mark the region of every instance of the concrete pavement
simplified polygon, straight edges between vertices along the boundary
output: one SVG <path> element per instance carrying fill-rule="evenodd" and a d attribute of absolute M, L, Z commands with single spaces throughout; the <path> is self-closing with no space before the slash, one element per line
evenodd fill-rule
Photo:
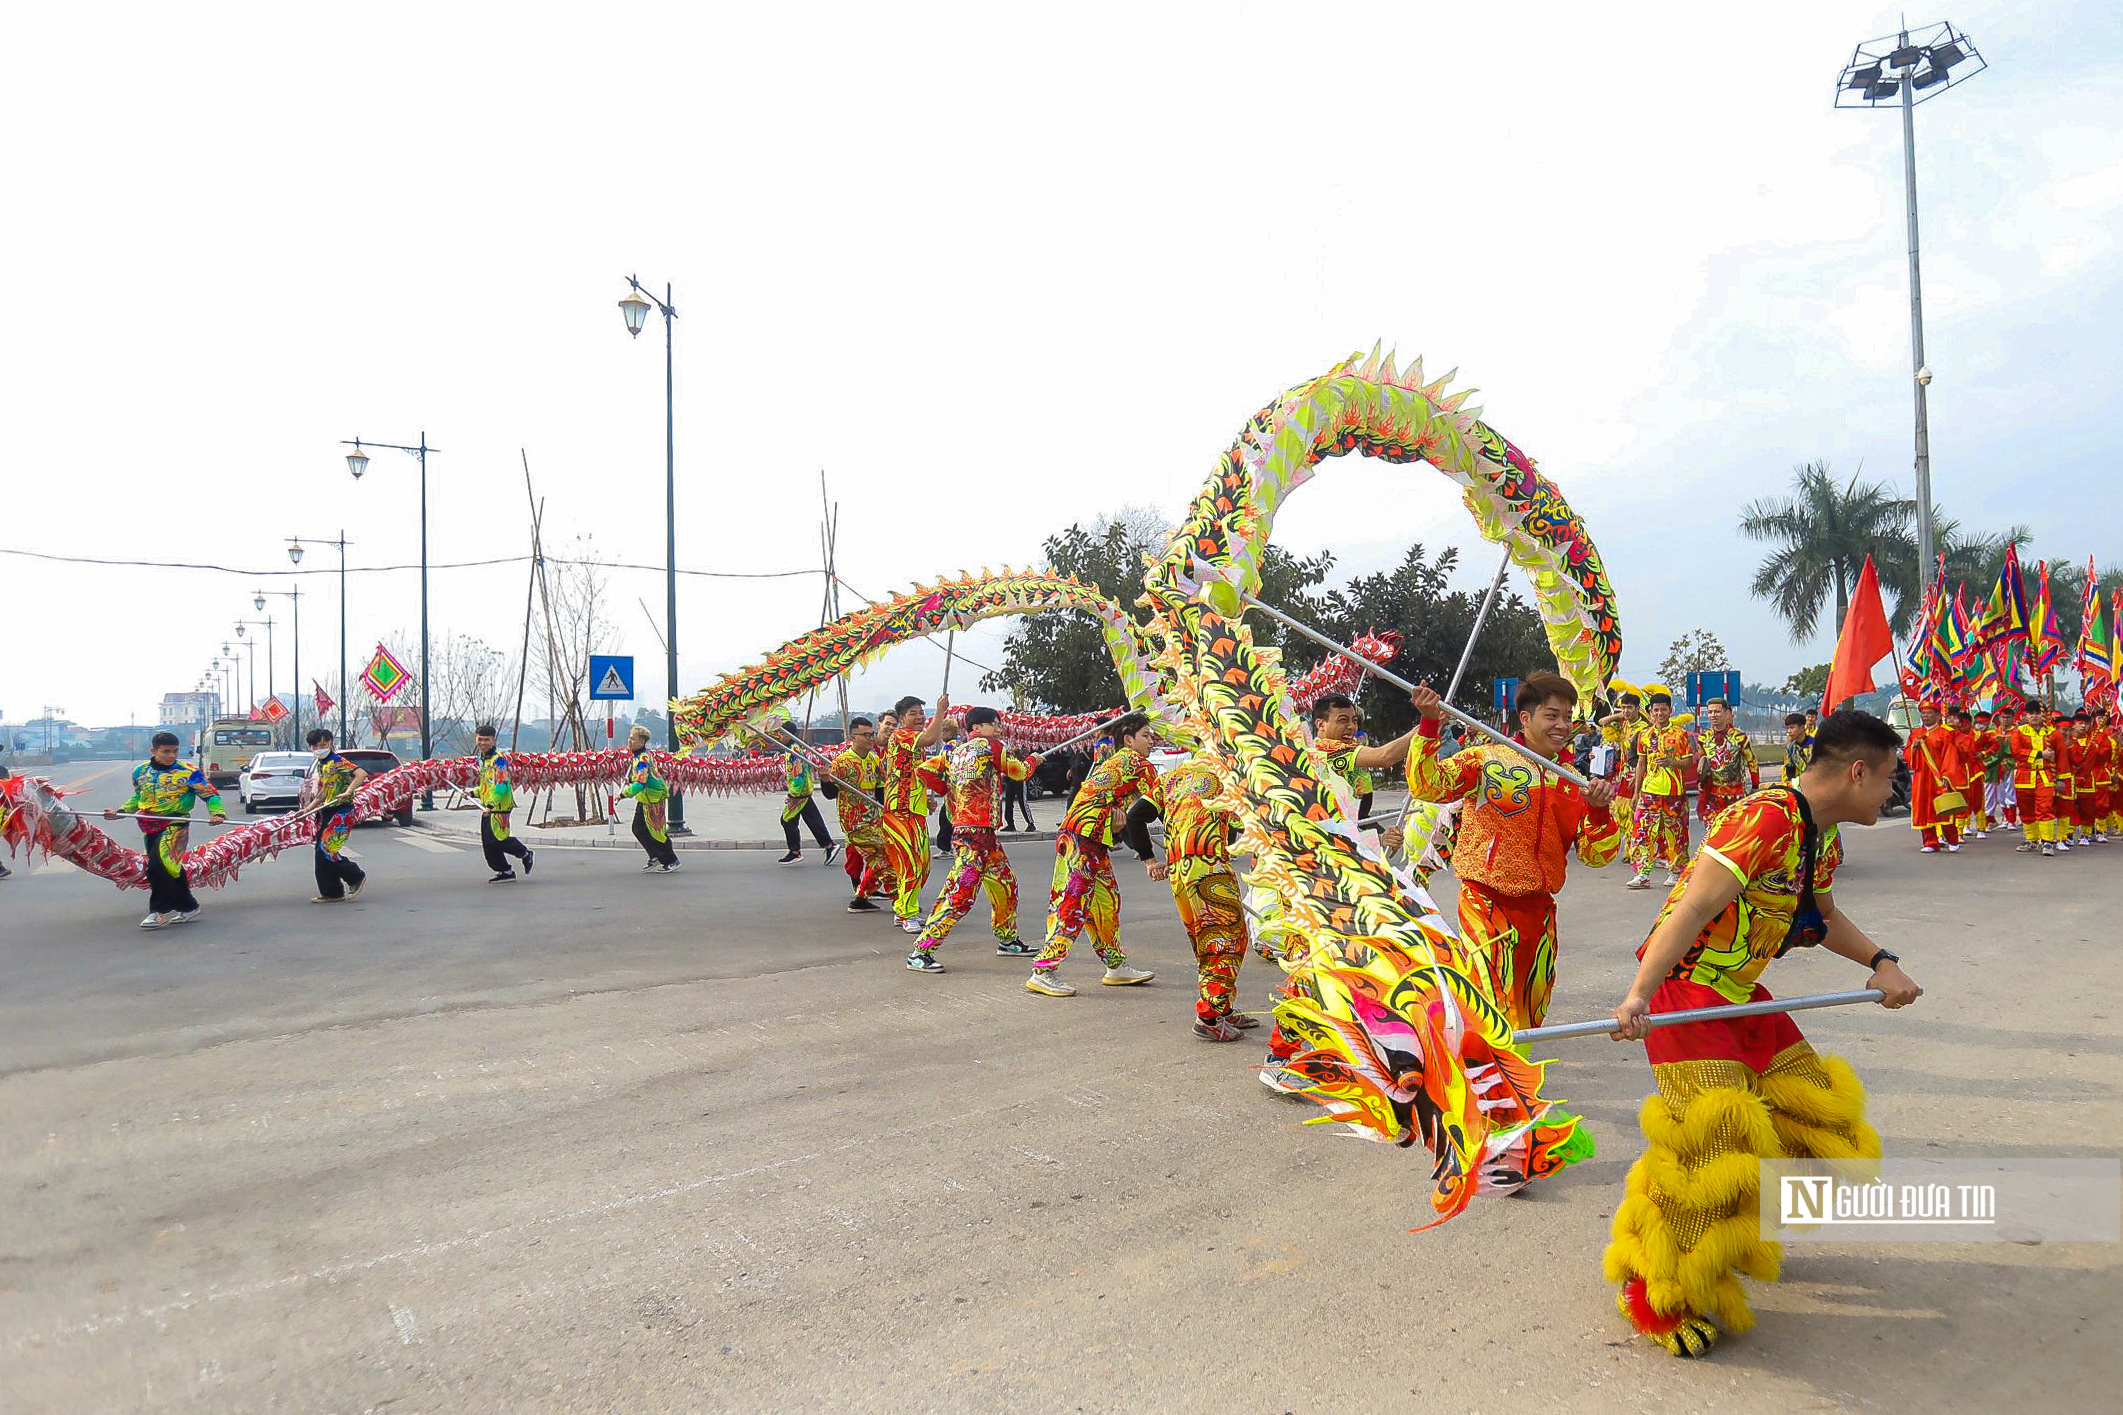
<path fill-rule="evenodd" d="M 352 906 L 308 906 L 308 861 L 292 855 L 249 872 L 185 929 L 139 934 L 139 899 L 61 867 L 0 883 L 0 1184 L 0 1410 L 1487 1410 L 2102 1409 L 2123 1375 L 2112 1328 L 2123 1307 L 2123 1258 L 2112 1245 L 1806 1245 L 1758 1295 L 1759 1326 L 1696 1364 L 1630 1342 L 1597 1267 L 1648 1080 L 1639 1047 L 1570 1043 L 1549 1080 L 1596 1128 L 1602 1152 L 1524 1199 L 1492 1202 L 1420 1236 L 1426 1175 L 1417 1153 L 1330 1138 L 1253 1081 L 1258 1047 L 1203 1045 L 1189 1036 L 1190 965 L 1168 894 L 1124 865 L 1127 941 L 1156 984 L 1045 1000 L 1022 992 L 1023 963 L 992 956 L 980 911 L 947 947 L 944 977 L 907 974 L 902 939 L 881 920 L 843 913 L 840 872 L 745 851 L 691 854 L 677 876 L 640 876 L 623 854 L 550 847 L 530 882 L 489 887 L 475 849 L 422 832 L 369 827 L 354 841 L 377 883 Z M 2116 1154 L 2123 1131 L 2123 967 L 2113 946 L 2123 845 L 2044 863 L 1995 838 L 1954 857 L 1918 858 L 1906 827 L 1854 833 L 1838 899 L 1902 954 L 1929 994 L 1907 1013 L 1850 1008 L 1803 1018 L 1808 1034 L 1859 1067 L 1890 1154 Z M 1614 869 L 1568 889 L 1558 1021 L 1609 1009 L 1659 898 L 1625 891 Z M 1854 986 L 1850 965 L 1813 955 L 1771 969 L 1778 992 Z M 1011 851 L 1035 900 L 1047 852 L 1031 844 Z M 1250 960 L 1241 1001 L 1261 1008 L 1273 978 Z"/>

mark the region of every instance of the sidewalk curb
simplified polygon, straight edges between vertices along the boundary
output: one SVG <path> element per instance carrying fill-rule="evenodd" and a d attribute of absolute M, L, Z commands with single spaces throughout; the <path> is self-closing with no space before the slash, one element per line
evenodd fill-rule
<path fill-rule="evenodd" d="M 628 831 L 620 831 L 615 838 L 577 838 L 549 835 L 542 838 L 534 833 L 539 827 L 511 831 L 515 837 L 526 841 L 535 849 L 541 844 L 564 845 L 577 848 L 617 849 L 637 851 L 641 848 Z M 785 841 L 708 840 L 673 835 L 670 842 L 675 851 L 759 850 L 786 851 Z M 477 829 L 465 830 L 429 823 L 416 812 L 411 828 L 473 842 L 479 840 Z M 997 840 L 1006 844 L 1053 840 L 1054 831 L 1000 835 Z M 808 842 L 814 851 L 816 842 Z"/>

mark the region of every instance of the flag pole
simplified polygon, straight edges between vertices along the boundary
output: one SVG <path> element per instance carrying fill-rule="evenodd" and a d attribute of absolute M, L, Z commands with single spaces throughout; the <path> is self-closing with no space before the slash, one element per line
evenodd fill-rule
<path fill-rule="evenodd" d="M 1880 988 L 1778 999 L 1770 999 L 1729 1006 L 1649 1014 L 1645 1020 L 1648 1028 L 1655 1028 L 1826 1008 L 1883 1000 L 1886 995 Z M 1524 1029 L 1514 1032 L 1514 1044 L 1598 1036 L 1619 1036 L 1616 1019 L 1609 1017 L 1580 1022 Z"/>

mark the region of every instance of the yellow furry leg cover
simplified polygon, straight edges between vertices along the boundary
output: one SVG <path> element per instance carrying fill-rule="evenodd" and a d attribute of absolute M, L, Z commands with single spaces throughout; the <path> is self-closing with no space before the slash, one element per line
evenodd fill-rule
<path fill-rule="evenodd" d="M 1877 1131 L 1864 1120 L 1865 1092 L 1852 1067 L 1840 1057 L 1818 1055 L 1801 1042 L 1779 1052 L 1759 1081 L 1777 1137 L 1790 1157 L 1841 1160 L 1881 1158 L 1883 1145 Z"/>
<path fill-rule="evenodd" d="M 1758 1160 L 1785 1157 L 1768 1107 L 1750 1086 L 1754 1074 L 1736 1062 L 1683 1062 L 1660 1068 L 1662 1094 L 1647 1098 L 1639 1116 L 1649 1147 L 1629 1172 L 1624 1200 L 1615 1213 L 1605 1264 L 1607 1279 L 1625 1284 L 1622 1308 L 1639 1330 L 1658 1338 L 1661 1323 L 1713 1315 L 1735 1335 L 1750 1328 L 1754 1318 L 1736 1275 L 1775 1280 L 1780 1269 L 1781 1247 L 1760 1238 Z"/>

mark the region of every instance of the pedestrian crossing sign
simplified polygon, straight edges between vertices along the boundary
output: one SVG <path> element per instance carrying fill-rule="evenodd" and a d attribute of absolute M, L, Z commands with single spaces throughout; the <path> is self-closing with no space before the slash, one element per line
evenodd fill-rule
<path fill-rule="evenodd" d="M 591 655 L 589 661 L 589 696 L 592 701 L 626 701 L 634 699 L 634 660 L 631 656 Z"/>

